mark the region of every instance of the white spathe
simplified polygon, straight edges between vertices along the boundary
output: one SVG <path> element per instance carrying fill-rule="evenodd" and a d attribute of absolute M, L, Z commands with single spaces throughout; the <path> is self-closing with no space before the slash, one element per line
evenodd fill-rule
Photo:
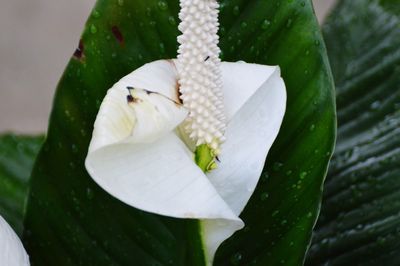
<path fill-rule="evenodd" d="M 0 216 L 0 265 L 15 266 L 29 266 L 29 258 L 19 238 L 5 220 Z"/>
<path fill-rule="evenodd" d="M 239 216 L 254 191 L 264 166 L 267 154 L 280 129 L 286 106 L 286 92 L 284 83 L 280 75 L 279 67 L 250 64 L 242 62 L 234 63 L 222 62 L 221 66 L 223 83 L 224 105 L 227 119 L 226 140 L 221 147 L 220 162 L 217 169 L 205 175 L 194 162 L 192 144 L 180 129 L 189 112 L 179 102 L 177 61 L 159 60 L 145 65 L 123 78 L 110 89 L 102 104 L 94 126 L 93 134 L 86 161 L 86 168 L 93 179 L 110 194 L 129 205 L 142 210 L 171 217 L 200 219 L 202 223 L 202 236 L 205 247 L 207 262 L 211 265 L 217 248 L 222 242 L 244 226 Z M 133 95 L 128 102 L 127 95 Z"/>

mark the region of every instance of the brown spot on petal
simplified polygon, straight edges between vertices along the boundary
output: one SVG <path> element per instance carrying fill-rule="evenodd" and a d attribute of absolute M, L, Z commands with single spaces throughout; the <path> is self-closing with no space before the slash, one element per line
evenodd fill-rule
<path fill-rule="evenodd" d="M 172 99 L 164 95 L 157 92 L 152 91 L 144 89 L 141 89 L 148 95 L 154 94 L 162 97 L 174 103 L 179 107 L 183 106 L 182 105 L 182 104 L 179 99 L 179 101 L 178 101 L 174 99 Z"/>
<path fill-rule="evenodd" d="M 175 97 L 174 102 L 180 105 L 184 104 L 183 103 L 181 98 L 182 94 L 180 90 L 180 86 L 179 81 L 177 78 L 175 85 Z M 167 62 L 171 64 L 177 73 L 178 73 L 178 71 L 176 65 L 172 59 L 168 59 Z"/>
<path fill-rule="evenodd" d="M 127 87 L 129 94 L 128 96 L 127 94 L 127 102 L 128 104 L 133 103 L 138 103 L 143 101 L 139 98 L 135 97 L 131 94 L 131 90 L 135 90 L 134 89 L 133 87 Z"/>
<path fill-rule="evenodd" d="M 182 94 L 180 90 L 180 85 L 178 80 L 176 80 L 175 88 L 177 100 L 176 102 L 177 102 L 182 105 L 183 103 L 182 99 L 181 98 Z"/>
<path fill-rule="evenodd" d="M 133 103 L 135 100 L 133 96 L 131 95 L 127 95 L 127 102 L 129 103 Z"/>
<path fill-rule="evenodd" d="M 143 89 L 147 95 L 153 94 L 155 92 L 151 91 L 148 91 L 150 90 Z"/>

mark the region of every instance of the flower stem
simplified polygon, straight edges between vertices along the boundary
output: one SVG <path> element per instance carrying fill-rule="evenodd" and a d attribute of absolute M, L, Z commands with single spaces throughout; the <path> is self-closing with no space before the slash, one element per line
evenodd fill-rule
<path fill-rule="evenodd" d="M 215 161 L 216 156 L 212 148 L 210 147 L 206 144 L 203 144 L 199 146 L 198 145 L 195 151 L 195 161 L 198 166 L 206 173 L 218 167 Z"/>

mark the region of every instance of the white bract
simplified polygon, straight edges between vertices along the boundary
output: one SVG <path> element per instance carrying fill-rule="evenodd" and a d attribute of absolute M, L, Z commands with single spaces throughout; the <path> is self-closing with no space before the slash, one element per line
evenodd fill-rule
<path fill-rule="evenodd" d="M 274 67 L 243 63 L 221 63 L 222 72 L 225 112 L 228 122 L 225 135 L 226 140 L 222 145 L 217 168 L 206 175 L 194 162 L 193 147 L 186 144 L 189 138 L 181 127 L 189 111 L 179 103 L 177 82 L 178 77 L 174 62 L 163 60 L 147 64 L 123 78 L 109 90 L 100 108 L 95 124 L 91 143 L 86 161 L 86 167 L 92 178 L 107 192 L 129 205 L 150 212 L 173 217 L 202 219 L 203 238 L 207 247 L 207 256 L 211 261 L 219 244 L 237 230 L 243 227 L 243 223 L 238 216 L 245 206 L 255 188 L 263 168 L 268 151 L 277 135 L 284 115 L 286 99 L 285 87 L 278 67 Z"/>
<path fill-rule="evenodd" d="M 19 238 L 5 220 L 0 216 L 0 265 L 15 266 L 29 266 L 29 258 Z"/>
<path fill-rule="evenodd" d="M 182 0 L 180 16 L 182 23 L 178 26 L 182 33 L 178 40 L 180 44 L 178 59 L 156 61 L 143 66 L 123 78 L 110 89 L 103 101 L 96 119 L 92 138 L 86 160 L 86 168 L 93 179 L 107 192 L 129 205 L 145 211 L 172 217 L 197 219 L 201 220 L 201 235 L 205 249 L 207 264 L 211 265 L 217 248 L 222 242 L 245 225 L 239 216 L 254 191 L 264 166 L 267 154 L 280 129 L 286 107 L 286 93 L 279 67 L 243 63 L 220 62 L 218 43 L 218 3 L 214 0 Z M 215 161 L 205 174 L 194 161 L 194 153 L 200 145 L 207 145 Z"/>

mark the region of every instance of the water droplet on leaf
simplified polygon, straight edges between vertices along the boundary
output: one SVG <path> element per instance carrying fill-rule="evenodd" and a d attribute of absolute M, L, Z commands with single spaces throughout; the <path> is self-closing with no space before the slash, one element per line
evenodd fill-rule
<path fill-rule="evenodd" d="M 271 22 L 268 20 L 264 20 L 261 26 L 261 28 L 265 30 L 268 29 L 269 25 L 270 27 Z"/>
<path fill-rule="evenodd" d="M 237 16 L 238 14 L 239 16 L 240 11 L 239 6 L 235 6 L 233 9 L 233 15 Z"/>
<path fill-rule="evenodd" d="M 97 33 L 97 29 L 95 25 L 92 24 L 90 27 L 90 32 L 93 34 Z"/>

